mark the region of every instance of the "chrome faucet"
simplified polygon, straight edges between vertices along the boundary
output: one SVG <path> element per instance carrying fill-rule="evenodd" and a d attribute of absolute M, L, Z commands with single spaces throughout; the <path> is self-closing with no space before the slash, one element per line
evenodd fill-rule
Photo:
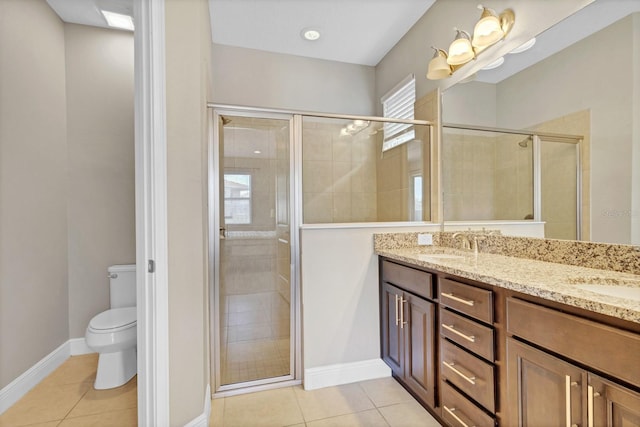
<path fill-rule="evenodd" d="M 457 232 L 452 235 L 453 239 L 460 238 L 462 245 L 462 249 L 467 250 L 472 250 L 477 257 L 479 248 L 478 241 L 486 238 L 486 236 L 481 234 L 473 233 L 469 233 Z"/>
<path fill-rule="evenodd" d="M 472 237 L 471 248 L 474 252 L 474 255 L 477 256 L 478 254 L 479 249 L 478 242 L 479 240 L 483 240 L 487 237 L 486 236 L 481 234 L 474 234 Z"/>
<path fill-rule="evenodd" d="M 452 237 L 453 239 L 460 238 L 460 239 L 462 243 L 462 249 L 469 250 L 471 249 L 471 243 L 467 234 L 460 232 L 455 232 Z"/>

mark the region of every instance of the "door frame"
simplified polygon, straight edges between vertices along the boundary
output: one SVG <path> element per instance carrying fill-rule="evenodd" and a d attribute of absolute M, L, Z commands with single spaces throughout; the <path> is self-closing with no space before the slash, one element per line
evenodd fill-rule
<path fill-rule="evenodd" d="M 169 369 L 168 270 L 167 217 L 167 198 L 166 139 L 165 18 L 164 1 L 134 1 L 134 48 L 135 133 L 135 175 L 137 299 L 138 426 L 164 426 L 170 424 Z"/>
<path fill-rule="evenodd" d="M 300 215 L 297 178 L 298 151 L 295 143 L 300 127 L 299 118 L 293 113 L 223 105 L 209 104 L 210 111 L 209 118 L 208 177 L 208 221 L 209 237 L 208 250 L 209 254 L 210 318 L 211 335 L 210 346 L 211 382 L 214 397 L 222 397 L 301 384 L 301 350 L 300 341 L 301 319 L 300 315 L 299 258 L 298 254 L 299 242 L 298 230 L 300 222 Z M 220 148 L 217 136 L 220 132 L 219 119 L 221 115 L 226 115 L 268 119 L 285 120 L 289 122 L 290 171 L 289 194 L 291 269 L 291 288 L 290 374 L 277 381 L 270 379 L 253 381 L 230 387 L 221 385 L 220 370 L 220 348 L 219 301 L 220 241 L 219 237 L 221 200 L 219 196 L 220 182 Z"/>

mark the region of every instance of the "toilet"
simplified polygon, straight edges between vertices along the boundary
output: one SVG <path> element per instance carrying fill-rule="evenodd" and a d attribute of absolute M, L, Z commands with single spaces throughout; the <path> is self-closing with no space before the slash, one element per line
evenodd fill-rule
<path fill-rule="evenodd" d="M 99 354 L 98 368 L 94 385 L 94 389 L 108 389 L 118 387 L 128 382 L 137 372 L 137 358 L 136 354 L 137 344 L 136 291 L 136 265 L 115 265 L 108 268 L 108 276 L 110 280 L 110 309 L 98 314 L 91 319 L 85 334 L 86 345 Z"/>

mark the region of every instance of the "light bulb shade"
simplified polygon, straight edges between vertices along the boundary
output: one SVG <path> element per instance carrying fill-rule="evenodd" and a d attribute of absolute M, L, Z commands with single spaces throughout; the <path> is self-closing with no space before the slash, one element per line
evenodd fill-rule
<path fill-rule="evenodd" d="M 447 56 L 445 52 L 437 48 L 436 52 L 431 60 L 428 65 L 428 69 L 426 77 L 431 80 L 437 80 L 447 78 L 452 74 L 451 66 L 447 62 Z"/>
<path fill-rule="evenodd" d="M 472 44 L 474 47 L 481 48 L 485 48 L 495 43 L 503 38 L 505 34 L 502 30 L 500 20 L 492 10 L 484 7 L 481 18 L 476 24 L 474 28 Z"/>
<path fill-rule="evenodd" d="M 450 65 L 461 65 L 466 63 L 475 58 L 475 53 L 471 44 L 469 35 L 465 31 L 457 30 L 456 39 L 450 44 L 447 62 Z"/>

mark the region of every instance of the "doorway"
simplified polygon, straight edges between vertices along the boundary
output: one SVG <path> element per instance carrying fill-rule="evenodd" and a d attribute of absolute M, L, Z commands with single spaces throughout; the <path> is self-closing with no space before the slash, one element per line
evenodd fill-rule
<path fill-rule="evenodd" d="M 212 375 L 216 393 L 247 389 L 256 386 L 266 386 L 296 379 L 296 303 L 297 297 L 294 250 L 297 246 L 297 239 L 292 238 L 292 225 L 295 221 L 292 185 L 293 116 L 286 115 L 213 110 L 213 129 L 210 201 L 213 285 L 212 318 L 214 367 Z"/>

